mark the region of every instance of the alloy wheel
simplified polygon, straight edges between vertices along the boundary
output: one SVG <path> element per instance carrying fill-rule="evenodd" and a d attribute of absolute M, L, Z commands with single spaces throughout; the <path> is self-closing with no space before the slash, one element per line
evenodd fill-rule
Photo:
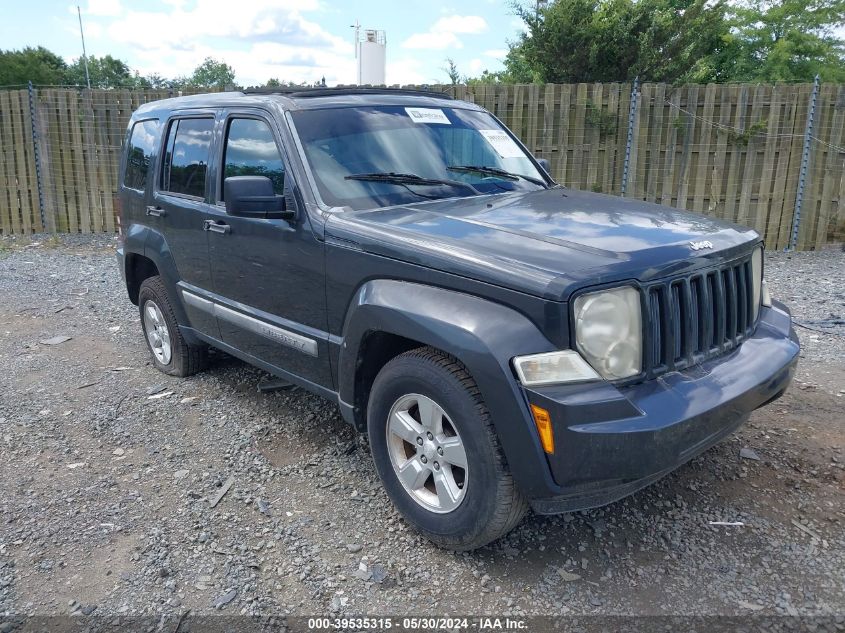
<path fill-rule="evenodd" d="M 150 300 L 145 303 L 143 324 L 147 338 L 155 358 L 163 365 L 167 365 L 171 362 L 172 352 L 171 339 L 169 329 L 162 313 L 158 305 L 154 301 Z"/>
<path fill-rule="evenodd" d="M 391 408 L 387 425 L 387 445 L 391 464 L 399 481 L 414 501 L 427 510 L 437 513 L 447 513 L 455 510 L 465 498 L 468 480 L 467 458 L 464 446 L 455 426 L 442 407 L 429 397 L 418 394 L 408 394 L 398 399 Z"/>

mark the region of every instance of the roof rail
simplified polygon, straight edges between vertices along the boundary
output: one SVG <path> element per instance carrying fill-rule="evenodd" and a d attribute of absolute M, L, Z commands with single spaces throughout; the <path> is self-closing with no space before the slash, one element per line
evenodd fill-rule
<path fill-rule="evenodd" d="M 447 93 L 434 90 L 381 87 L 371 87 L 340 86 L 336 87 L 271 87 L 249 88 L 242 90 L 243 94 L 261 94 L 268 95 L 277 94 L 295 98 L 305 98 L 340 95 L 395 94 L 414 96 L 424 96 L 450 99 L 454 98 Z"/>

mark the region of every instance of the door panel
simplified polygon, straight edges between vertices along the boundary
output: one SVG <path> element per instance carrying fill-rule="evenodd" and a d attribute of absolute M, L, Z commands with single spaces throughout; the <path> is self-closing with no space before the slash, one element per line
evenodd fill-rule
<path fill-rule="evenodd" d="M 153 196 L 152 204 L 146 208 L 148 223 L 162 232 L 182 282 L 191 286 L 193 292 L 201 295 L 214 290 L 208 258 L 208 245 L 204 222 L 209 218 L 212 205 L 208 204 L 208 167 L 212 146 L 214 117 L 202 117 L 173 119 L 169 124 L 165 143 L 158 187 Z M 192 304 L 184 302 L 191 326 L 215 339 L 220 336 L 214 316 Z"/>
<path fill-rule="evenodd" d="M 323 245 L 313 234 L 302 212 L 293 221 L 227 215 L 222 198 L 222 180 L 224 176 L 261 175 L 269 177 L 278 195 L 283 195 L 291 183 L 287 181 L 278 139 L 267 120 L 245 113 L 230 112 L 225 127 L 225 141 L 221 153 L 221 179 L 214 189 L 220 204 L 212 208 L 211 220 L 226 229 L 208 233 L 209 257 L 214 288 L 224 307 L 216 313 L 222 341 L 252 355 L 263 361 L 323 386 L 332 386 L 328 354 Z"/>

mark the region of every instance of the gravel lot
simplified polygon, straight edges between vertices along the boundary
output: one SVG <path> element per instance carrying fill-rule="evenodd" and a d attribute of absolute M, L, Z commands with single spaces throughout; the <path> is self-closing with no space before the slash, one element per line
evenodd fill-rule
<path fill-rule="evenodd" d="M 774 296 L 791 304 L 804 348 L 796 384 L 783 399 L 756 413 L 741 431 L 652 487 L 603 509 L 554 517 L 528 517 L 508 538 L 469 555 L 439 550 L 410 531 L 392 508 L 372 468 L 367 445 L 341 419 L 335 407 L 303 391 L 259 393 L 256 386 L 268 375 L 220 354 L 207 372 L 185 380 L 163 376 L 151 366 L 134 307 L 127 300 L 113 259 L 114 239 L 88 236 L 0 243 L 0 615 L 92 613 L 177 616 L 181 613 L 274 614 L 758 614 L 845 615 L 845 497 L 843 413 L 845 409 L 845 254 L 837 250 L 769 256 L 766 273 Z M 40 342 L 61 335 L 73 338 L 56 346 Z M 218 505 L 210 506 L 231 478 L 233 483 Z M 760 461 L 739 456 L 742 448 L 753 449 Z M 743 522 L 743 526 L 710 526 L 711 521 Z"/>

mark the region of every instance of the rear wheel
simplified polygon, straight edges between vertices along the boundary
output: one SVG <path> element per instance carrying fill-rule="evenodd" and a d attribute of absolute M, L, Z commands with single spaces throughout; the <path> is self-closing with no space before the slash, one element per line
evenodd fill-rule
<path fill-rule="evenodd" d="M 154 276 L 145 280 L 141 285 L 139 293 L 139 307 L 143 332 L 155 366 L 165 374 L 183 377 L 197 373 L 207 365 L 207 345 L 189 345 L 184 339 L 179 329 L 166 287 L 160 276 Z"/>
<path fill-rule="evenodd" d="M 401 355 L 387 363 L 374 382 L 368 409 L 368 431 L 376 468 L 392 501 L 410 524 L 436 544 L 453 550 L 471 550 L 482 546 L 509 532 L 525 515 L 527 504 L 517 489 L 510 474 L 489 414 L 476 384 L 465 368 L 455 359 L 433 348 L 420 348 Z"/>

